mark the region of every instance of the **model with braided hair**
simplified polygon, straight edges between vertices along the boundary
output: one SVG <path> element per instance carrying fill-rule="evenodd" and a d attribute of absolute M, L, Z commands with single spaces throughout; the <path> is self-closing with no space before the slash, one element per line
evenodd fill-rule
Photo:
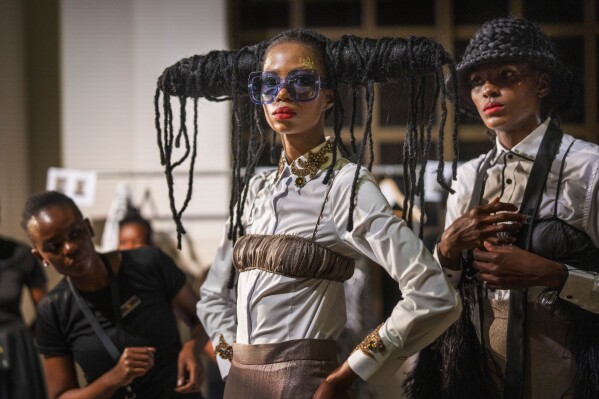
<path fill-rule="evenodd" d="M 436 252 L 441 263 L 459 286 L 464 297 L 464 315 L 433 345 L 420 353 L 417 366 L 407 384 L 411 398 L 570 398 L 587 399 L 599 397 L 599 301 L 597 295 L 597 281 L 599 246 L 599 147 L 564 133 L 558 125 L 560 112 L 572 103 L 572 76 L 558 58 L 552 43 L 536 24 L 522 19 L 500 19 L 486 22 L 472 38 L 457 69 L 460 86 L 459 99 L 466 108 L 477 111 L 487 128 L 495 133 L 495 145 L 492 150 L 460 167 L 455 194 L 448 199 L 446 225 Z"/>
<path fill-rule="evenodd" d="M 407 174 L 414 177 L 412 194 L 422 194 L 415 161 L 424 162 L 432 134 L 433 105 L 423 102 L 425 78 L 430 76 L 438 94 L 443 92 L 441 133 L 446 116 L 443 66 L 452 61 L 439 45 L 427 39 L 365 39 L 348 35 L 335 43 L 315 32 L 295 29 L 236 52 L 213 52 L 183 60 L 165 71 L 159 81 L 156 104 L 160 105 L 160 90 L 164 93 L 162 113 L 157 115 L 158 138 L 170 185 L 173 167 L 181 163 L 172 159 L 173 144 L 187 133 L 184 127 L 174 136 L 169 95 L 184 98 L 233 99 L 233 196 L 229 224 L 200 295 L 198 314 L 212 338 L 222 376 L 226 379 L 225 398 L 342 398 L 353 381 L 359 377 L 365 380 L 396 370 L 405 358 L 432 341 L 458 317 L 460 301 L 436 262 L 404 220 L 395 217 L 367 168 L 361 167 L 366 149 L 372 149 L 371 123 L 375 83 L 406 78 L 413 82 L 414 106 L 409 135 Z M 380 264 L 398 283 L 404 298 L 385 322 L 367 336 L 352 355 L 338 367 L 335 343 L 346 322 L 343 282 L 352 275 L 357 256 L 366 256 Z M 344 148 L 341 138 L 343 111 L 339 93 L 341 83 L 356 89 L 366 86 L 369 111 L 357 165 L 341 155 Z M 265 130 L 259 123 L 260 113 L 281 141 L 283 149 L 277 170 L 252 176 L 260 153 L 268 147 Z M 250 118 L 248 161 L 243 177 L 241 173 L 241 119 Z M 334 119 L 334 137 L 324 137 L 324 119 L 331 112 Z M 249 95 L 252 104 L 246 113 L 239 105 L 241 95 Z M 182 210 L 173 209 L 179 232 L 183 232 L 180 218 Z M 240 273 L 231 275 L 231 264 Z M 182 156 L 194 154 L 193 147 Z"/>

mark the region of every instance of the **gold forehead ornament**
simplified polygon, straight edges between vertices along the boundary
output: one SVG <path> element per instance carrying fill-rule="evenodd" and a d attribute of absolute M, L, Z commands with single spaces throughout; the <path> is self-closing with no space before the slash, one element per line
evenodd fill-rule
<path fill-rule="evenodd" d="M 299 63 L 303 64 L 305 66 L 310 69 L 313 69 L 314 65 L 314 63 L 312 59 L 308 56 L 305 57 L 301 56 L 299 58 Z"/>

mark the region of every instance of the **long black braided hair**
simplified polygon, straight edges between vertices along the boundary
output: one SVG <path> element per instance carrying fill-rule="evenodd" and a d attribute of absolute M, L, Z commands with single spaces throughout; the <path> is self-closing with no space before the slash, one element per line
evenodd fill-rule
<path fill-rule="evenodd" d="M 229 210 L 230 221 L 229 238 L 234 241 L 245 233 L 241 221 L 250 181 L 261 155 L 267 146 L 266 132 L 260 120 L 261 106 L 253 104 L 242 106 L 241 98 L 247 95 L 247 78 L 252 71 L 261 69 L 265 53 L 275 45 L 288 42 L 297 42 L 311 47 L 324 68 L 334 96 L 333 119 L 333 160 L 322 183 L 329 184 L 337 159 L 337 149 L 348 152 L 341 138 L 344 118 L 344 110 L 339 90 L 342 85 L 349 86 L 352 97 L 350 135 L 351 149 L 357 153 L 357 167 L 352 186 L 347 231 L 353 230 L 353 214 L 360 169 L 364 163 L 365 153 L 369 149 L 368 169 L 372 167 L 374 156 L 372 132 L 372 118 L 375 96 L 375 84 L 396 81 L 408 81 L 410 86 L 408 124 L 403 154 L 404 176 L 406 197 L 404 207 L 408 224 L 412 226 L 412 212 L 416 196 L 424 206 L 424 173 L 430 150 L 437 101 L 441 108 L 438 134 L 438 155 L 437 180 L 442 187 L 453 192 L 444 178 L 444 137 L 448 112 L 446 104 L 449 93 L 458 93 L 454 61 L 441 45 L 430 39 L 418 37 L 369 39 L 346 34 L 335 42 L 312 30 L 298 29 L 284 32 L 269 40 L 234 51 L 215 51 L 183 59 L 165 70 L 159 78 L 155 96 L 155 121 L 161 162 L 165 169 L 171 209 L 177 230 L 179 248 L 184 231 L 182 216 L 191 199 L 193 188 L 193 174 L 198 136 L 197 117 L 198 98 L 204 98 L 210 101 L 233 101 L 231 144 L 233 156 L 231 191 Z M 181 206 L 177 209 L 174 196 L 173 171 L 182 164 L 190 157 L 187 193 Z M 365 88 L 367 115 L 361 146 L 356 150 L 354 131 L 357 104 L 360 88 Z M 457 137 L 458 111 L 454 106 L 453 144 L 454 150 L 452 177 L 456 178 L 458 155 Z M 188 97 L 194 100 L 193 134 L 191 138 L 186 126 L 185 105 Z M 176 136 L 173 130 L 173 115 L 170 97 L 178 97 L 180 105 L 180 126 Z M 431 103 L 425 104 L 426 81 L 432 81 L 434 94 Z M 245 173 L 242 173 L 241 154 L 244 143 L 248 143 Z M 182 140 L 185 147 L 183 154 L 177 159 L 173 156 L 174 148 L 180 148 Z M 249 121 L 249 139 L 244 142 L 242 124 Z"/>

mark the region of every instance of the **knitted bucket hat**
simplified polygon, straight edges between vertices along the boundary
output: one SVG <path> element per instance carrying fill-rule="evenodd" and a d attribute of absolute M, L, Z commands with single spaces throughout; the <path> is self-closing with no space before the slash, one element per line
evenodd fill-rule
<path fill-rule="evenodd" d="M 526 20 L 505 18 L 486 21 L 471 39 L 460 62 L 456 66 L 458 78 L 458 91 L 460 103 L 466 112 L 472 112 L 478 115 L 477 111 L 471 99 L 470 93 L 469 72 L 478 65 L 488 63 L 516 61 L 526 61 L 541 71 L 549 74 L 551 78 L 551 90 L 547 97 L 547 103 L 549 110 L 558 114 L 571 104 L 572 92 L 572 74 L 558 58 L 553 44 L 535 23 Z"/>

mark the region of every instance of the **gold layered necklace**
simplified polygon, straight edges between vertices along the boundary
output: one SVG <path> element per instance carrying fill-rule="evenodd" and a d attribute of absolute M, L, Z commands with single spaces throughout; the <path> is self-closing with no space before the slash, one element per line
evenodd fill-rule
<path fill-rule="evenodd" d="M 306 160 L 299 158 L 290 165 L 291 172 L 296 176 L 295 183 L 295 187 L 303 187 L 306 183 L 306 176 L 313 178 L 320 169 L 329 159 L 329 155 L 332 151 L 333 147 L 332 141 L 327 141 L 323 147 L 315 153 L 311 152 L 308 152 Z M 279 163 L 279 171 L 284 164 L 284 155 L 283 153 Z"/>

